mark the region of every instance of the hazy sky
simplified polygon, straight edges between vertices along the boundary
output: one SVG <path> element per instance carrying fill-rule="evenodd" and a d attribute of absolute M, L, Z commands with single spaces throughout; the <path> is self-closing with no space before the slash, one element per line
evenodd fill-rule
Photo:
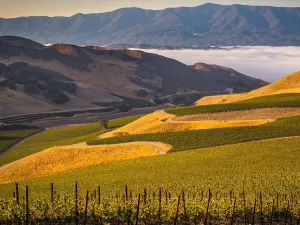
<path fill-rule="evenodd" d="M 257 5 L 289 6 L 296 7 L 300 7 L 300 0 L 209 0 L 211 1 L 203 0 L 49 0 L 0 0 L 0 17 L 4 18 L 8 18 L 24 16 L 35 16 L 39 15 L 52 16 L 69 16 L 78 13 L 95 13 L 111 11 L 118 8 L 127 7 L 138 7 L 150 9 L 161 9 L 169 7 L 190 6 L 195 6 L 210 2 L 221 4 L 234 4 Z"/>

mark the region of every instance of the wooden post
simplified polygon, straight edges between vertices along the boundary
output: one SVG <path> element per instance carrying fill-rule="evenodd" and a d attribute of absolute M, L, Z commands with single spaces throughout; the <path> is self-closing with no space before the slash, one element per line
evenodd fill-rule
<path fill-rule="evenodd" d="M 143 200 L 145 206 L 147 203 L 147 190 L 148 189 L 144 188 L 144 193 L 143 197 L 144 199 Z"/>
<path fill-rule="evenodd" d="M 166 189 L 165 194 L 165 200 L 167 206 L 168 203 L 168 191 Z"/>
<path fill-rule="evenodd" d="M 88 207 L 89 195 L 89 191 L 87 191 L 86 194 L 85 204 L 84 213 L 84 225 L 88 224 L 87 223 L 87 215 Z"/>
<path fill-rule="evenodd" d="M 25 199 L 26 203 L 26 207 L 25 205 L 26 209 L 25 207 L 26 211 L 26 221 L 25 219 L 26 223 L 25 221 L 26 225 L 30 224 L 29 223 L 29 189 L 27 185 L 26 187 L 26 201 Z"/>
<path fill-rule="evenodd" d="M 50 185 L 50 191 L 51 197 L 50 198 L 52 204 L 54 201 L 54 185 L 52 182 Z"/>
<path fill-rule="evenodd" d="M 208 198 L 206 209 L 206 212 L 204 221 L 204 225 L 207 225 L 208 217 L 209 213 L 209 209 L 211 198 L 211 192 L 209 189 Z"/>
<path fill-rule="evenodd" d="M 147 190 L 148 189 L 144 188 L 143 200 L 144 206 L 147 204 Z M 147 223 L 147 218 L 145 214 L 145 218 L 144 223 L 146 225 Z"/>
<path fill-rule="evenodd" d="M 234 198 L 234 201 L 232 209 L 231 223 L 229 224 L 233 225 L 234 223 L 235 210 L 236 206 L 236 198 Z"/>
<path fill-rule="evenodd" d="M 179 195 L 177 203 L 176 211 L 175 214 L 174 225 L 178 224 L 177 223 L 179 211 L 180 201 L 180 195 Z"/>
<path fill-rule="evenodd" d="M 128 200 L 128 187 L 126 184 L 125 189 L 125 204 L 127 204 Z"/>
<path fill-rule="evenodd" d="M 161 225 L 161 210 L 162 204 L 161 206 L 162 202 L 162 190 L 160 187 L 159 191 L 158 204 L 159 202 L 158 220 L 159 225 Z"/>
<path fill-rule="evenodd" d="M 75 199 L 75 224 L 78 225 L 78 185 L 76 181 L 74 185 Z"/>
<path fill-rule="evenodd" d="M 289 208 L 289 199 L 287 202 L 286 215 L 286 219 L 285 223 L 287 224 L 288 222 Z"/>
<path fill-rule="evenodd" d="M 261 214 L 260 212 L 261 216 L 261 224 L 263 225 L 264 224 L 264 220 L 263 207 L 262 193 L 260 191 L 260 206 Z"/>
<path fill-rule="evenodd" d="M 99 185 L 98 187 L 98 205 L 102 204 L 101 203 L 101 189 Z"/>
<path fill-rule="evenodd" d="M 247 212 L 246 201 L 245 192 L 243 192 L 243 199 L 244 213 L 244 219 L 245 225 L 247 225 Z"/>
<path fill-rule="evenodd" d="M 187 223 L 188 218 L 187 217 L 186 204 L 185 193 L 182 189 L 182 198 L 184 213 L 185 220 Z"/>
<path fill-rule="evenodd" d="M 300 225 L 300 211 L 298 217 L 297 221 L 297 225 Z"/>
<path fill-rule="evenodd" d="M 16 193 L 15 191 L 16 197 L 16 201 L 19 206 L 20 201 L 19 200 L 19 187 L 17 182 L 16 185 Z"/>
<path fill-rule="evenodd" d="M 256 208 L 256 199 L 255 197 L 253 209 L 253 213 L 252 224 L 254 225 L 255 224 L 255 220 Z"/>
<path fill-rule="evenodd" d="M 271 225 L 273 221 L 273 217 L 274 207 L 275 201 L 273 198 L 272 203 L 271 209 L 270 220 L 270 225 Z"/>
<path fill-rule="evenodd" d="M 135 225 L 138 225 L 139 218 L 139 214 L 140 202 L 140 194 L 138 194 L 137 210 L 136 215 L 136 221 Z"/>

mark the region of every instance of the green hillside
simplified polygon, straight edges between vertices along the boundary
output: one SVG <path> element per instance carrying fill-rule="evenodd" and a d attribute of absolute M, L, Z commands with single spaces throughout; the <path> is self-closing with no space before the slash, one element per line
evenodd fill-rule
<path fill-rule="evenodd" d="M 171 109 L 166 110 L 166 112 L 180 116 L 191 115 L 205 113 L 228 112 L 233 111 L 237 111 L 255 109 L 267 108 L 280 107 L 300 107 L 300 94 L 282 94 L 278 95 L 265 96 L 246 100 L 228 104 L 207 105 L 201 106 L 197 106 L 181 108 Z"/>
<path fill-rule="evenodd" d="M 124 136 L 110 138 L 99 140 L 92 140 L 87 143 L 91 145 L 106 144 L 112 144 L 136 141 L 158 141 L 167 143 L 173 146 L 172 152 L 180 151 L 203 148 L 239 143 L 260 140 L 270 139 L 283 137 L 300 136 L 300 117 L 292 117 L 280 119 L 274 122 L 271 122 L 265 125 L 248 127 L 226 128 L 219 129 L 201 130 L 178 132 L 162 133 L 148 134 Z"/>
<path fill-rule="evenodd" d="M 24 192 L 24 185 L 30 185 L 32 196 L 40 195 L 45 197 L 49 195 L 49 183 L 54 182 L 56 191 L 65 191 L 69 193 L 73 193 L 73 184 L 76 180 L 79 184 L 80 193 L 82 196 L 87 189 L 91 191 L 101 184 L 102 192 L 106 194 L 116 191 L 122 191 L 125 184 L 128 184 L 131 190 L 142 191 L 145 187 L 151 190 L 155 190 L 159 187 L 167 188 L 172 193 L 179 191 L 183 188 L 189 190 L 206 191 L 210 188 L 214 191 L 228 192 L 233 190 L 237 193 L 244 189 L 249 194 L 253 194 L 261 191 L 265 194 L 284 193 L 292 193 L 298 191 L 300 184 L 300 165 L 299 160 L 300 154 L 298 146 L 300 146 L 300 138 L 293 138 L 289 139 L 274 140 L 225 146 L 199 150 L 174 153 L 161 156 L 144 158 L 107 165 L 87 168 L 69 173 L 27 181 L 21 183 L 22 195 Z M 0 197 L 10 197 L 14 188 L 14 184 L 0 185 Z"/>

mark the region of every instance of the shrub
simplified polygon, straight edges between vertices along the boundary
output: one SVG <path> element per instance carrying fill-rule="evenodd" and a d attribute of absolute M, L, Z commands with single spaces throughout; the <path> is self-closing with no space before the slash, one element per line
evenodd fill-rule
<path fill-rule="evenodd" d="M 70 99 L 67 95 L 61 92 L 57 92 L 51 95 L 51 100 L 56 104 L 62 104 L 68 102 Z"/>
<path fill-rule="evenodd" d="M 13 90 L 17 90 L 15 89 L 17 88 L 15 82 L 10 80 L 8 80 L 6 84 L 6 87 Z"/>
<path fill-rule="evenodd" d="M 1 75 L 5 74 L 7 69 L 5 64 L 0 63 L 0 75 Z"/>
<path fill-rule="evenodd" d="M 154 101 L 155 103 L 160 105 L 164 103 L 164 100 L 157 98 L 155 98 Z"/>
<path fill-rule="evenodd" d="M 108 122 L 110 121 L 106 120 L 102 120 L 101 119 L 100 124 L 101 129 L 108 129 Z"/>
<path fill-rule="evenodd" d="M 121 112 L 130 112 L 128 111 L 132 110 L 132 106 L 128 104 L 122 104 L 118 106 L 118 111 Z"/>
<path fill-rule="evenodd" d="M 181 108 L 186 106 L 184 104 L 180 104 L 175 107 L 177 108 Z"/>
<path fill-rule="evenodd" d="M 144 89 L 139 89 L 141 90 L 136 90 L 136 92 L 137 96 L 144 97 L 148 96 L 150 94 Z"/>

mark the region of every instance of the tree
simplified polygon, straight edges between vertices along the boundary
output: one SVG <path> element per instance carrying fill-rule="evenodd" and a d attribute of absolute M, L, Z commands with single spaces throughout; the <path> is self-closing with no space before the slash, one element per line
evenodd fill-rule
<path fill-rule="evenodd" d="M 132 110 L 132 106 L 128 104 L 122 104 L 118 107 L 118 111 L 121 112 L 130 112 L 128 111 Z"/>
<path fill-rule="evenodd" d="M 108 122 L 110 121 L 106 120 L 102 120 L 101 119 L 100 124 L 101 129 L 105 129 L 104 130 L 108 129 Z"/>
<path fill-rule="evenodd" d="M 6 73 L 6 65 L 1 63 L 0 64 L 0 76 Z"/>
<path fill-rule="evenodd" d="M 16 86 L 15 82 L 10 80 L 8 80 L 6 86 L 8 88 L 12 90 L 16 90 L 17 87 Z"/>
<path fill-rule="evenodd" d="M 163 104 L 164 102 L 162 99 L 156 98 L 154 99 L 154 103 L 155 103 L 159 105 Z"/>
<path fill-rule="evenodd" d="M 137 96 L 144 97 L 148 96 L 150 94 L 144 89 L 139 89 L 141 90 L 136 90 L 136 92 Z"/>

